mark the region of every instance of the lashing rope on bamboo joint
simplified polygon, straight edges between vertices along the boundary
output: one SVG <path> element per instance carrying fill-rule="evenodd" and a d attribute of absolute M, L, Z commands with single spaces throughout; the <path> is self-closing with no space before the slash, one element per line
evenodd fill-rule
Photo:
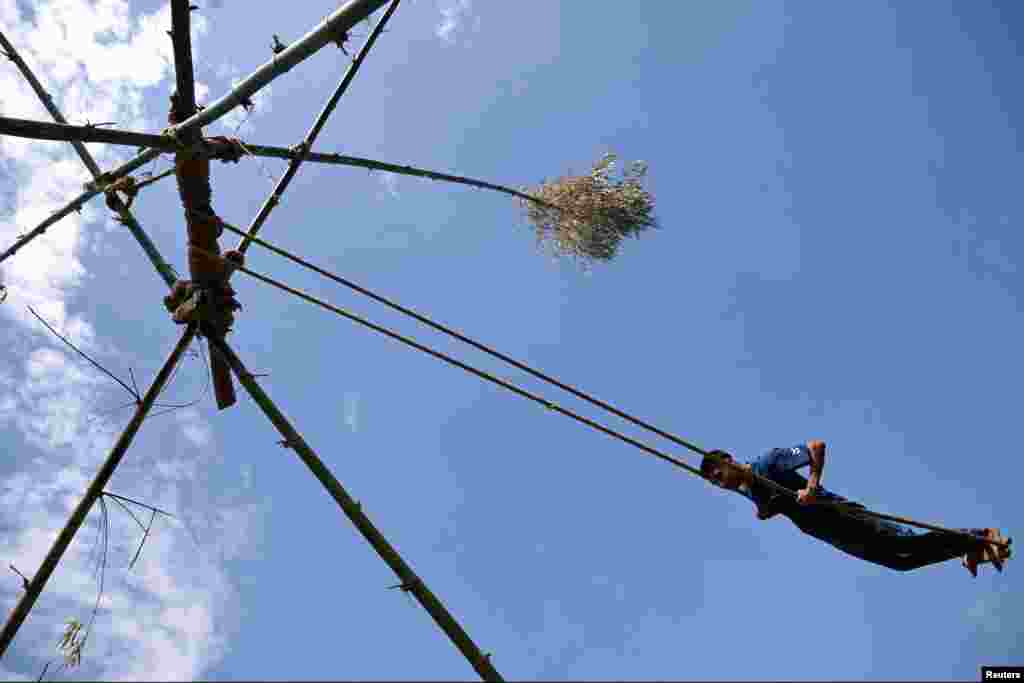
<path fill-rule="evenodd" d="M 653 447 L 558 405 L 505 380 L 428 347 L 400 334 L 245 267 L 209 252 L 203 252 L 207 256 L 228 262 L 231 268 L 382 334 L 522 396 L 543 406 L 639 449 L 705 480 L 699 469 Z M 260 238 L 248 234 L 251 241 L 327 278 L 344 285 L 446 334 L 564 390 L 592 404 L 702 456 L 716 458 L 714 454 L 589 395 L 465 336 L 367 289 L 310 263 Z M 838 514 L 854 517 L 872 517 L 962 537 L 981 542 L 977 537 L 963 532 L 903 517 L 879 513 L 860 507 L 855 508 L 843 503 L 815 502 L 815 506 L 833 508 Z M 751 473 L 758 482 L 777 493 L 796 499 L 797 493 L 758 474 Z M 246 232 L 221 220 L 223 228 L 245 237 Z M 1008 541 L 990 543 L 1004 547 L 1011 545 Z"/>

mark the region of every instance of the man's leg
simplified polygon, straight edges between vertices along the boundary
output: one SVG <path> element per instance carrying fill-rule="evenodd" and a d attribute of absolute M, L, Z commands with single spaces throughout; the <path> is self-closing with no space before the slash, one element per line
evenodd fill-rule
<path fill-rule="evenodd" d="M 847 506 L 845 514 L 835 509 L 826 508 L 790 510 L 787 515 L 804 532 L 828 543 L 840 550 L 861 559 L 899 571 L 906 571 L 964 556 L 965 564 L 974 575 L 978 563 L 984 555 L 984 546 L 964 536 L 940 532 L 919 533 L 907 526 L 857 513 L 857 508 L 864 509 L 858 503 L 844 500 Z M 963 529 L 959 531 L 984 539 L 986 533 L 984 529 Z M 1003 556 L 1009 556 L 1004 549 Z"/>
<path fill-rule="evenodd" d="M 981 558 L 984 546 L 964 536 L 936 531 L 918 532 L 906 526 L 879 519 L 862 517 L 840 525 L 845 531 L 834 545 L 863 559 L 899 571 L 907 571 L 961 557 L 976 557 L 973 567 L 967 567 L 975 575 L 977 562 Z M 982 539 L 987 537 L 987 529 L 958 529 L 963 533 Z"/>

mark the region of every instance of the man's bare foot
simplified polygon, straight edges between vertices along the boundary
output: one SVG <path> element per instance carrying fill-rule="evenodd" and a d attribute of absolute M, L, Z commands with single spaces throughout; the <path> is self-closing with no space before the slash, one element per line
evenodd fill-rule
<path fill-rule="evenodd" d="M 1003 561 L 1009 559 L 1011 555 L 1010 547 L 990 544 L 985 545 L 966 554 L 962 560 L 962 565 L 976 578 L 978 565 L 991 562 L 998 571 L 1002 573 Z M 989 540 L 999 542 L 1012 543 L 1012 539 L 1005 539 L 997 529 L 987 528 L 985 532 L 985 538 Z"/>

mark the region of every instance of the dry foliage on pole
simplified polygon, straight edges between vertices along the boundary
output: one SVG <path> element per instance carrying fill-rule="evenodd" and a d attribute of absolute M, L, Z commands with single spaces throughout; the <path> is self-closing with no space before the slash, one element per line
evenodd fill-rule
<path fill-rule="evenodd" d="M 653 195 L 642 186 L 648 166 L 642 161 L 635 161 L 626 166 L 616 177 L 617 155 L 608 152 L 594 165 L 590 174 L 578 176 L 567 175 L 528 190 L 529 194 L 542 201 L 519 199 L 534 230 L 539 244 L 548 246 L 555 255 L 573 257 L 585 265 L 613 260 L 624 237 L 638 237 L 645 230 L 658 227 L 653 213 L 654 203 Z"/>

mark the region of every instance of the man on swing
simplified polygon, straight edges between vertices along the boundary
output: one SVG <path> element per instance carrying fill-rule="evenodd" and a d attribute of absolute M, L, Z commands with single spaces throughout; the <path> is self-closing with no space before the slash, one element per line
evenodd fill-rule
<path fill-rule="evenodd" d="M 791 448 L 774 448 L 753 462 L 740 464 L 724 451 L 711 451 L 702 459 L 701 474 L 717 486 L 740 493 L 755 503 L 759 520 L 766 520 L 778 514 L 784 515 L 804 532 L 856 557 L 900 571 L 907 571 L 961 556 L 965 568 L 976 578 L 978 565 L 990 562 L 1001 572 L 1004 560 L 1010 557 L 1009 539 L 1004 539 L 997 529 L 959 529 L 962 534 L 934 531 L 919 533 L 906 526 L 858 513 L 866 508 L 820 487 L 825 461 L 826 444 L 822 441 L 811 441 Z M 796 498 L 776 491 L 757 477 L 762 477 L 797 493 Z M 810 480 L 806 479 L 794 470 L 810 465 Z"/>

